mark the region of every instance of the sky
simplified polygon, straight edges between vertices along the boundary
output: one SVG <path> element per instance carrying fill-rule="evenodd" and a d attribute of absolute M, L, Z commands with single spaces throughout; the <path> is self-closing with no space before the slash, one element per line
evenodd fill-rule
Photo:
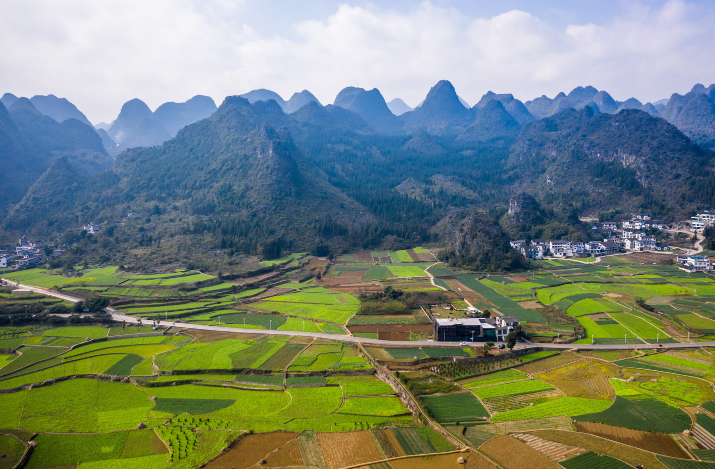
<path fill-rule="evenodd" d="M 485 92 L 510 93 L 524 101 L 589 85 L 609 92 L 617 101 L 635 97 L 643 102 L 651 102 L 689 91 L 695 83 L 715 83 L 715 0 L 578 0 L 499 0 L 366 1 L 190 0 L 0 0 L 0 92 L 24 96 L 53 94 L 69 99 L 94 123 L 113 121 L 125 101 L 139 97 L 153 109 L 168 101 L 182 102 L 198 94 L 211 96 L 219 105 L 224 97 L 263 87 L 278 92 L 286 101 L 294 93 L 308 88 L 323 104 L 331 104 L 339 91 L 348 85 L 380 90 L 387 101 L 399 97 L 412 107 L 419 103 L 438 80 L 450 79 L 460 96 L 473 106 Z"/>

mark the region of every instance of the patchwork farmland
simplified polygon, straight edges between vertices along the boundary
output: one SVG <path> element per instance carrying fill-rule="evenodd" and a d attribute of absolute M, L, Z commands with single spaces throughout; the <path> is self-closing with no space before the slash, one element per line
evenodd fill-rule
<path fill-rule="evenodd" d="M 260 264 L 269 271 L 248 278 L 222 279 L 193 270 L 138 274 L 113 267 L 88 267 L 72 278 L 43 268 L 4 274 L 8 279 L 90 299 L 106 299 L 112 308 L 143 320 L 141 325 L 68 322 L 56 325 L 46 322 L 0 327 L 0 450 L 13 465 L 24 458 L 25 467 L 216 467 L 340 467 L 363 464 L 373 467 L 451 467 L 463 456 L 467 467 L 521 467 L 526 457 L 534 467 L 624 467 L 642 463 L 661 468 L 710 464 L 715 443 L 714 351 L 706 347 L 686 350 L 665 350 L 657 344 L 710 340 L 715 333 L 714 282 L 706 275 L 682 276 L 672 266 L 631 263 L 626 256 L 588 264 L 565 261 L 539 263 L 536 270 L 499 276 L 466 272 L 440 264 L 429 250 L 364 251 L 327 260 L 300 253 Z M 430 340 L 434 318 L 468 318 L 470 306 L 494 316 L 514 315 L 537 351 L 514 357 L 496 348 L 485 360 L 480 344 L 445 349 L 430 345 L 392 346 L 387 342 L 365 346 L 340 341 L 347 335 L 386 340 Z M 14 295 L 5 289 L 0 294 L 0 306 L 28 305 L 41 312 L 74 305 L 39 294 Z M 579 345 L 628 343 L 638 350 L 538 351 L 538 346 L 565 342 Z M 233 333 L 184 329 L 180 323 L 230 327 Z M 295 336 L 292 332 L 333 334 L 334 340 Z M 166 328 L 165 321 L 179 320 L 178 327 Z M 32 452 L 25 452 L 31 441 L 38 444 Z"/>

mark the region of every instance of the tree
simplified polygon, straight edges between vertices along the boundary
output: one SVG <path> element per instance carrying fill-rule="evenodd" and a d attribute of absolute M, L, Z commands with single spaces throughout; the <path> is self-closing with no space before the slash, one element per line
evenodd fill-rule
<path fill-rule="evenodd" d="M 315 275 L 316 280 L 320 281 L 322 278 L 322 271 L 318 270 L 316 276 Z"/>
<path fill-rule="evenodd" d="M 491 316 L 490 310 L 486 309 L 482 312 L 482 318 L 490 318 Z"/>
<path fill-rule="evenodd" d="M 492 342 L 487 342 L 483 344 L 482 350 L 483 354 L 485 357 L 489 356 L 491 350 L 494 346 L 494 343 Z"/>
<path fill-rule="evenodd" d="M 515 330 L 513 330 L 507 335 L 506 340 L 506 347 L 511 350 L 513 349 L 517 341 L 517 334 Z"/>

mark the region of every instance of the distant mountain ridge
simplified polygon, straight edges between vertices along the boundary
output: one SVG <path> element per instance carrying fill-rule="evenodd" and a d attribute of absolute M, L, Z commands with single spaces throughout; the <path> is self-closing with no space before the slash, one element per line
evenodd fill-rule
<path fill-rule="evenodd" d="M 401 98 L 396 98 L 387 103 L 388 107 L 393 114 L 397 116 L 413 110 L 413 108 L 406 104 Z"/>
<path fill-rule="evenodd" d="M 180 130 L 186 126 L 208 117 L 216 111 L 216 105 L 210 97 L 198 95 L 183 103 L 165 102 L 154 113 L 141 99 L 132 99 L 124 104 L 117 118 L 106 131 L 107 136 L 114 142 L 115 146 L 107 150 L 114 156 L 129 148 L 138 147 L 150 147 L 159 145 L 173 137 Z"/>

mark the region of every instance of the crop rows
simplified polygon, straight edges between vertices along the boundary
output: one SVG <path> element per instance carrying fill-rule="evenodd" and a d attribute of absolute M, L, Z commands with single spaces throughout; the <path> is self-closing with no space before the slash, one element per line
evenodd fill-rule
<path fill-rule="evenodd" d="M 557 397 L 563 395 L 558 390 L 552 389 L 551 390 L 522 394 L 498 397 L 483 399 L 482 402 L 491 414 L 501 413 L 523 408 L 534 404 L 534 405 L 553 400 Z"/>
<path fill-rule="evenodd" d="M 476 388 L 472 389 L 472 392 L 480 398 L 484 399 L 522 394 L 525 394 L 553 389 L 553 387 L 548 384 L 538 380 L 529 380 L 512 383 L 498 384 L 492 386 Z"/>

